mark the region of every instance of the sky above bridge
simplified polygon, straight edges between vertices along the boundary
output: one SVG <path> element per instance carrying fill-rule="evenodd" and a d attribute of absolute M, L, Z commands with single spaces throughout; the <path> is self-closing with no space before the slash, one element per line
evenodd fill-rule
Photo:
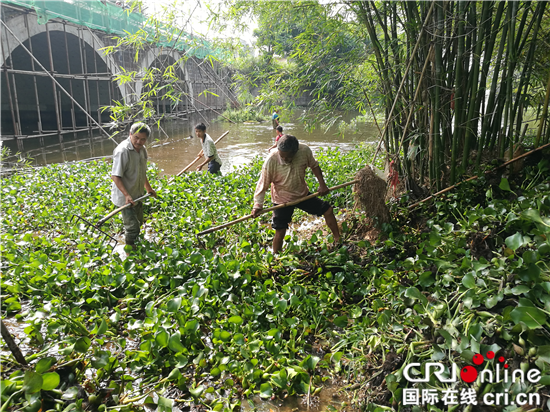
<path fill-rule="evenodd" d="M 181 17 L 181 24 L 186 26 L 185 30 L 190 33 L 202 35 L 210 39 L 217 37 L 227 38 L 230 37 L 237 37 L 247 41 L 250 45 L 252 38 L 252 30 L 258 26 L 252 23 L 244 33 L 229 29 L 221 33 L 214 29 L 209 27 L 208 22 L 208 18 L 209 14 L 208 7 L 216 9 L 223 3 L 219 0 L 143 0 L 149 14 L 157 14 L 162 15 L 167 7 L 173 9 L 175 5 Z"/>

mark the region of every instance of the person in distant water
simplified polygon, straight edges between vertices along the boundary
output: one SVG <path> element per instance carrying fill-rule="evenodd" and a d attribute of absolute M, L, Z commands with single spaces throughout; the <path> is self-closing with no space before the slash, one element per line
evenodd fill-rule
<path fill-rule="evenodd" d="M 266 191 L 270 186 L 272 201 L 276 205 L 295 201 L 310 194 L 309 189 L 305 181 L 306 168 L 310 168 L 320 184 L 318 190 L 320 196 L 328 194 L 329 190 L 324 180 L 323 175 L 318 163 L 313 156 L 311 149 L 306 144 L 300 144 L 295 136 L 284 134 L 277 143 L 277 150 L 270 153 L 266 159 L 262 168 L 261 176 L 257 184 L 254 196 L 254 204 L 252 212 L 253 217 L 259 216 L 262 210 Z M 340 239 L 340 234 L 332 206 L 327 202 L 315 197 L 295 205 L 282 208 L 273 211 L 273 219 L 272 226 L 276 231 L 273 241 L 273 253 L 278 253 L 282 249 L 283 241 L 295 208 L 299 208 L 310 214 L 324 217 L 327 224 L 332 233 L 336 244 Z"/>
<path fill-rule="evenodd" d="M 196 136 L 200 139 L 203 153 L 205 157 L 205 161 L 197 167 L 197 171 L 202 170 L 202 167 L 208 163 L 208 171 L 213 174 L 220 173 L 221 166 L 222 162 L 219 156 L 214 142 L 210 136 L 206 132 L 206 126 L 202 123 L 195 125 L 195 132 Z"/>
<path fill-rule="evenodd" d="M 279 116 L 276 109 L 274 112 L 272 116 L 273 129 L 276 129 L 279 124 Z"/>
<path fill-rule="evenodd" d="M 274 145 L 269 148 L 268 151 L 269 151 L 272 149 L 277 147 L 277 143 L 283 134 L 283 130 L 282 126 L 278 125 L 276 129 L 277 131 L 277 136 L 276 136 Z"/>
<path fill-rule="evenodd" d="M 131 207 L 122 210 L 122 215 L 124 226 L 126 244 L 134 247 L 137 238 L 140 232 L 140 228 L 144 221 L 143 216 L 143 205 L 141 201 L 134 203 L 134 199 L 141 197 L 144 193 L 144 189 L 154 197 L 158 196 L 151 186 L 146 176 L 147 162 L 148 157 L 146 148 L 144 146 L 151 132 L 150 127 L 143 123 L 136 123 L 131 126 L 130 130 L 129 137 L 118 145 L 113 152 L 113 163 L 111 175 L 113 182 L 111 190 L 111 199 L 114 204 L 119 207 L 123 206 L 128 203 L 132 203 Z"/>

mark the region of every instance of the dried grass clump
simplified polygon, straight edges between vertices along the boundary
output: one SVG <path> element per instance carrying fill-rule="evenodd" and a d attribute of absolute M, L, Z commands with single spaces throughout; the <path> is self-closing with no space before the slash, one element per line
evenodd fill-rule
<path fill-rule="evenodd" d="M 385 202 L 386 188 L 386 183 L 382 178 L 378 177 L 369 164 L 357 172 L 354 178 L 360 181 L 355 184 L 355 208 L 364 211 L 366 216 L 372 219 L 377 225 L 390 222 L 390 216 L 389 210 Z"/>

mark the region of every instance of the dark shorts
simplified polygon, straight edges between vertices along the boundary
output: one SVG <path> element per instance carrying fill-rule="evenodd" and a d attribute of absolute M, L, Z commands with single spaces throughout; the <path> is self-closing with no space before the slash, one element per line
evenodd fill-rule
<path fill-rule="evenodd" d="M 288 229 L 288 225 L 291 221 L 294 210 L 296 207 L 304 211 L 309 214 L 320 216 L 324 215 L 330 208 L 331 204 L 316 197 L 302 202 L 294 206 L 290 206 L 273 211 L 273 220 L 272 225 L 273 229 Z"/>
<path fill-rule="evenodd" d="M 220 172 L 221 166 L 219 163 L 214 160 L 212 160 L 208 165 L 208 172 L 212 173 L 213 174 Z"/>

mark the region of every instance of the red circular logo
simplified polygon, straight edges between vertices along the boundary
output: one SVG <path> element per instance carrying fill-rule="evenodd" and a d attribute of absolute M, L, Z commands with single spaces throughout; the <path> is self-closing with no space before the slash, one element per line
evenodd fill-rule
<path fill-rule="evenodd" d="M 462 368 L 460 372 L 460 376 L 463 381 L 467 383 L 471 383 L 475 381 L 476 380 L 478 376 L 478 372 L 477 371 L 474 367 L 470 366 L 466 366 Z"/>
<path fill-rule="evenodd" d="M 492 351 L 488 351 L 486 355 L 487 358 L 489 359 L 493 359 L 495 357 L 495 353 Z"/>
<path fill-rule="evenodd" d="M 480 354 L 475 354 L 473 357 L 473 363 L 476 365 L 481 365 L 483 363 L 484 359 L 484 357 Z"/>

